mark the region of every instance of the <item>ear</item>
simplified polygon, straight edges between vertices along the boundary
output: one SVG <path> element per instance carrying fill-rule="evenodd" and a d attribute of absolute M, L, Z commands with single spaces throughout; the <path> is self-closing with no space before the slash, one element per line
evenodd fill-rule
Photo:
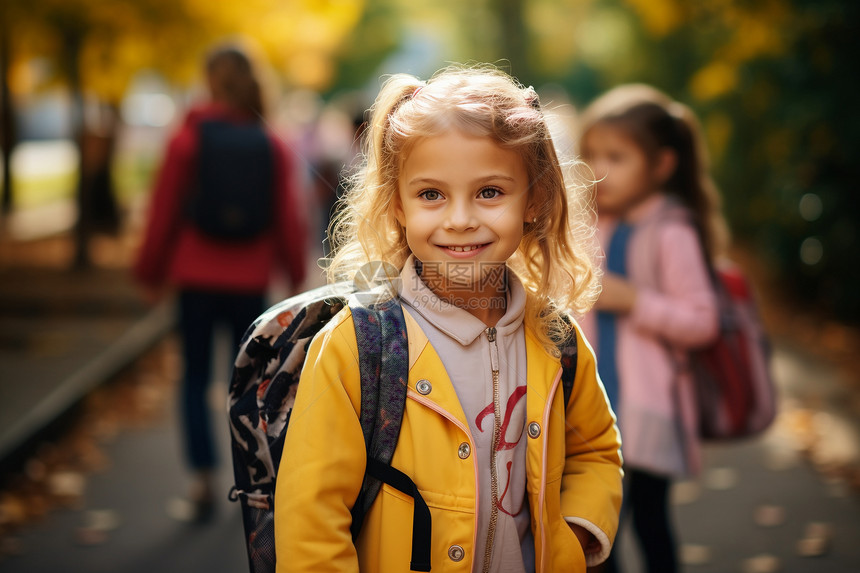
<path fill-rule="evenodd" d="M 537 210 L 534 205 L 533 198 L 530 197 L 523 216 L 523 223 L 533 223 L 535 218 L 537 214 Z"/>
<path fill-rule="evenodd" d="M 402 203 L 400 195 L 399 190 L 397 190 L 394 195 L 391 202 L 390 208 L 395 218 L 402 227 L 406 227 L 405 219 L 406 221 L 405 213 L 403 209 Z"/>
<path fill-rule="evenodd" d="M 658 184 L 663 185 L 670 179 L 675 172 L 678 162 L 678 157 L 676 151 L 670 148 L 664 147 L 658 152 L 654 168 L 654 175 Z"/>

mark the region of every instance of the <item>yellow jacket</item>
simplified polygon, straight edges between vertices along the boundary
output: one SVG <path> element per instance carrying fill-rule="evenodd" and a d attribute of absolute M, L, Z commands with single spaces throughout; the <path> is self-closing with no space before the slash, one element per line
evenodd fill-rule
<path fill-rule="evenodd" d="M 311 342 L 289 425 L 275 493 L 275 533 L 278 572 L 353 572 L 392 573 L 409 570 L 413 511 L 411 498 L 384 484 L 366 517 L 356 545 L 350 536 L 351 508 L 359 492 L 365 471 L 366 451 L 358 415 L 361 401 L 356 339 L 351 314 L 346 308 Z M 528 372 L 527 409 L 527 490 L 538 572 L 585 572 L 586 564 L 581 546 L 564 516 L 598 527 L 605 555 L 615 535 L 621 499 L 620 438 L 597 375 L 593 352 L 579 332 L 577 370 L 571 400 L 565 414 L 560 382 L 561 362 L 546 351 L 527 326 L 526 337 Z M 432 519 L 431 571 L 471 572 L 474 559 L 482 559 L 484 549 L 475 537 L 478 472 L 473 456 L 459 457 L 461 443 L 474 448 L 467 420 L 440 358 L 410 314 L 405 313 L 410 361 L 407 399 L 398 443 L 391 464 L 412 478 L 430 508 Z M 424 396 L 414 389 L 419 379 L 430 382 L 432 390 Z"/>

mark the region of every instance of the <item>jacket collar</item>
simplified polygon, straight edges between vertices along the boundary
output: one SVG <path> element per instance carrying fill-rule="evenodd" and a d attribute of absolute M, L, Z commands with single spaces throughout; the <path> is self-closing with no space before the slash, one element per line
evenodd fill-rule
<path fill-rule="evenodd" d="M 413 399 L 436 404 L 440 410 L 449 414 L 459 425 L 465 433 L 469 434 L 468 423 L 452 383 L 438 354 L 419 325 L 409 312 L 404 312 L 407 333 L 410 374 L 408 384 Z M 525 327 L 528 397 L 526 401 L 528 419 L 546 425 L 549 408 L 558 389 L 561 371 L 559 359 L 549 354 L 526 323 Z M 415 385 L 419 379 L 429 379 L 433 384 L 432 395 L 422 396 L 415 390 Z M 533 448 L 530 440 L 529 454 L 541 458 L 544 453 Z"/>

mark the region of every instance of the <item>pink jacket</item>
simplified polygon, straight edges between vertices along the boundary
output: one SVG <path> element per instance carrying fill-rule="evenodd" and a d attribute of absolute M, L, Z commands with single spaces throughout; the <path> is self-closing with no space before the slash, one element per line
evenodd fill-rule
<path fill-rule="evenodd" d="M 706 263 L 696 232 L 686 216 L 684 209 L 662 195 L 657 195 L 634 209 L 627 219 L 635 227 L 627 252 L 628 279 L 637 287 L 637 301 L 631 313 L 618 319 L 616 356 L 618 363 L 620 393 L 618 419 L 622 436 L 624 465 L 668 476 L 693 475 L 701 469 L 701 458 L 696 431 L 697 421 L 689 377 L 685 373 L 685 350 L 705 345 L 716 338 L 719 328 L 717 302 L 708 274 Z M 616 222 L 603 217 L 598 223 L 598 237 L 603 245 L 610 238 Z M 582 326 L 588 340 L 597 343 L 595 312 L 584 316 Z"/>

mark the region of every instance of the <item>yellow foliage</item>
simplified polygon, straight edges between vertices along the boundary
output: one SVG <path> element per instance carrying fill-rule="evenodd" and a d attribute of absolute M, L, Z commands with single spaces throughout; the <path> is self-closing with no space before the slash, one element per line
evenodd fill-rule
<path fill-rule="evenodd" d="M 624 81 L 631 76 L 637 64 L 635 53 L 634 32 L 630 20 L 623 12 L 613 9 L 606 9 L 597 11 L 588 17 L 588 22 L 582 25 L 576 34 L 578 55 L 592 66 L 605 69 L 609 82 L 617 82 Z"/>
<path fill-rule="evenodd" d="M 333 81 L 335 66 L 329 54 L 312 51 L 294 55 L 289 61 L 286 70 L 287 79 L 294 85 L 308 88 L 317 91 L 323 90 Z"/>
<path fill-rule="evenodd" d="M 152 54 L 149 46 L 143 38 L 125 34 L 114 41 L 98 38 L 85 44 L 79 63 L 85 90 L 95 93 L 107 101 L 117 102 L 122 98 L 129 82 L 137 70 L 144 68 L 151 60 Z"/>
<path fill-rule="evenodd" d="M 234 26 L 244 34 L 257 40 L 266 52 L 274 59 L 273 63 L 294 85 L 316 89 L 325 89 L 331 83 L 335 67 L 333 60 L 338 50 L 360 18 L 364 10 L 365 0 L 306 0 L 291 2 L 279 0 L 253 0 L 254 10 L 244 9 L 241 17 L 233 22 Z M 190 0 L 197 2 L 206 0 Z"/>
<path fill-rule="evenodd" d="M 719 112 L 715 112 L 707 115 L 704 120 L 703 126 L 708 148 L 710 152 L 712 160 L 717 163 L 721 161 L 732 135 L 734 128 L 732 121 L 729 115 Z"/>
<path fill-rule="evenodd" d="M 738 71 L 736 66 L 726 62 L 720 61 L 716 61 L 711 63 L 694 74 L 690 81 L 690 91 L 695 98 L 702 101 L 707 101 L 721 96 L 736 89 L 738 82 Z"/>
<path fill-rule="evenodd" d="M 637 12 L 641 19 L 644 29 L 651 35 L 658 38 L 664 37 L 679 27 L 684 22 L 683 0 L 625 0 Z"/>
<path fill-rule="evenodd" d="M 576 54 L 579 37 L 579 31 L 571 26 L 571 22 L 578 22 L 576 7 L 581 3 L 572 4 L 567 3 L 560 5 L 556 2 L 544 2 L 527 3 L 525 7 L 527 20 L 531 29 L 540 31 L 536 38 L 536 61 L 540 62 L 541 68 L 546 70 L 561 69 L 569 66 Z"/>
<path fill-rule="evenodd" d="M 728 44 L 722 49 L 722 57 L 738 64 L 764 56 L 774 56 L 782 54 L 786 49 L 783 25 L 785 21 L 785 15 L 778 10 L 758 10 L 754 12 L 739 13 L 732 37 Z"/>
<path fill-rule="evenodd" d="M 714 52 L 714 59 L 691 78 L 690 83 L 692 94 L 700 100 L 711 100 L 738 88 L 738 69 L 750 61 L 764 57 L 774 57 L 784 54 L 790 46 L 792 16 L 784 0 L 766 0 L 754 3 L 741 3 L 734 0 L 712 0 L 708 7 L 714 14 L 718 14 L 725 28 L 731 32 L 726 42 Z M 745 96 L 746 103 L 756 109 L 769 104 L 770 94 L 764 90 Z M 701 17 L 707 17 L 711 12 L 705 11 Z"/>
<path fill-rule="evenodd" d="M 209 0 L 137 0 L 126 2 L 103 0 L 38 0 L 31 10 L 24 11 L 27 0 L 17 0 L 21 6 L 15 28 L 14 47 L 16 77 L 13 89 L 26 92 L 40 88 L 27 62 L 33 58 L 49 58 L 62 65 L 65 48 L 62 37 L 79 34 L 81 41 L 80 67 L 85 90 L 112 100 L 120 98 L 134 74 L 143 68 L 156 68 L 171 79 L 186 83 L 199 75 L 201 56 L 212 42 L 231 37 L 247 37 L 257 44 L 282 74 L 287 74 L 301 86 L 323 89 L 330 85 L 336 54 L 364 12 L 365 0 L 244 0 L 240 2 L 213 2 Z"/>

